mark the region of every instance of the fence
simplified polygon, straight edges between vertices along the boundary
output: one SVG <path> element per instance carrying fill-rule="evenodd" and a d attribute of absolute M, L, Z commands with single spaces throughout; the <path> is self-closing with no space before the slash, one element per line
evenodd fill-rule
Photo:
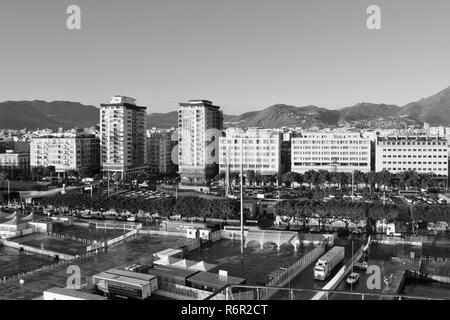
<path fill-rule="evenodd" d="M 89 222 L 89 226 L 95 226 L 95 228 L 104 229 L 114 229 L 133 230 L 137 230 L 142 229 L 142 224 L 128 224 L 124 223 L 124 224 L 113 223 L 103 222 L 105 223 L 99 222 Z"/>
<path fill-rule="evenodd" d="M 427 256 L 422 256 L 422 260 L 425 261 L 442 262 L 446 262 L 450 261 L 450 258 L 443 257 Z"/>
<path fill-rule="evenodd" d="M 389 236 L 385 235 L 376 235 L 374 242 L 389 245 L 404 245 L 406 244 L 416 246 L 422 246 L 423 240 L 424 239 L 420 236 L 406 236 L 405 238 Z"/>
<path fill-rule="evenodd" d="M 48 236 L 58 238 L 71 240 L 88 244 L 94 243 L 97 241 L 88 239 L 80 238 L 73 236 L 51 232 L 46 232 L 45 234 Z"/>
<path fill-rule="evenodd" d="M 354 262 L 359 260 L 363 254 L 364 250 L 364 246 L 361 246 L 359 249 L 352 257 L 338 272 L 322 289 L 326 291 L 333 290 L 337 289 L 336 288 L 339 284 L 349 272 L 353 271 L 352 270 L 351 266 Z M 327 292 L 319 292 L 311 299 L 314 300 L 320 300 L 324 298 L 324 296 L 328 294 Z M 370 243 L 370 238 L 369 241 Z"/>
<path fill-rule="evenodd" d="M 5 239 L 0 239 L 0 243 L 8 247 L 35 253 L 39 254 L 53 257 L 57 257 L 64 260 L 70 260 L 74 258 L 74 256 L 70 255 L 45 249 L 41 249 L 26 245 L 17 242 L 11 241 L 9 241 Z"/>
<path fill-rule="evenodd" d="M 134 229 L 134 230 L 128 232 L 118 237 L 112 239 L 105 242 L 102 242 L 94 243 L 86 248 L 87 253 L 88 252 L 105 248 L 124 241 L 128 238 L 137 235 L 139 230 L 138 229 Z"/>
<path fill-rule="evenodd" d="M 296 276 L 315 260 L 319 258 L 323 254 L 325 250 L 325 243 L 322 244 L 309 252 L 296 262 L 271 280 L 270 282 L 265 285 L 269 287 L 282 286 L 283 282 L 288 281 Z M 260 292 L 262 299 L 269 299 L 272 295 L 276 293 L 276 291 L 267 289 L 265 292 L 264 289 Z"/>
<path fill-rule="evenodd" d="M 73 262 L 77 261 L 91 258 L 95 258 L 101 251 L 97 252 L 88 252 L 81 255 L 76 256 L 69 260 L 63 260 L 47 265 L 41 267 L 37 269 L 21 273 L 15 274 L 16 275 L 5 276 L 0 279 L 0 284 L 5 284 L 22 279 L 26 277 L 34 276 L 38 272 L 50 271 L 55 269 L 59 267 L 68 266 L 72 264 Z"/>
<path fill-rule="evenodd" d="M 165 292 L 183 296 L 190 300 L 203 300 L 210 296 L 212 292 L 184 286 L 172 283 L 162 282 L 160 285 L 159 290 L 155 293 L 157 294 L 169 297 L 172 295 L 166 294 L 160 291 L 165 291 Z M 223 294 L 219 294 L 216 300 L 224 300 L 225 296 Z"/>

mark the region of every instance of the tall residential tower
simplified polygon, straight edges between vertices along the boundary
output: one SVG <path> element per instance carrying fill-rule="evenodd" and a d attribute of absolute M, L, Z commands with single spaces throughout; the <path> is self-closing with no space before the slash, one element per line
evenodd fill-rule
<path fill-rule="evenodd" d="M 223 114 L 219 106 L 213 105 L 211 101 L 205 100 L 191 100 L 187 103 L 180 103 L 178 114 L 178 151 L 179 171 L 182 183 L 205 183 L 212 178 L 218 173 L 219 153 L 218 146 L 219 138 L 222 134 L 223 122 Z"/>
<path fill-rule="evenodd" d="M 100 114 L 101 163 L 102 171 L 106 174 L 118 173 L 122 179 L 131 178 L 147 170 L 146 139 L 146 107 L 137 106 L 135 99 L 123 96 L 114 96 L 109 104 L 101 104 Z"/>

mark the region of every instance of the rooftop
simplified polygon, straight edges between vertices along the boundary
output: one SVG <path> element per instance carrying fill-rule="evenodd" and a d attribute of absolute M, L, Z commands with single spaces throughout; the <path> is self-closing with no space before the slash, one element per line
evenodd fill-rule
<path fill-rule="evenodd" d="M 48 292 L 67 296 L 78 298 L 85 300 L 107 300 L 105 297 L 85 292 L 74 290 L 69 289 L 65 288 L 53 287 L 49 289 L 44 292 Z"/>

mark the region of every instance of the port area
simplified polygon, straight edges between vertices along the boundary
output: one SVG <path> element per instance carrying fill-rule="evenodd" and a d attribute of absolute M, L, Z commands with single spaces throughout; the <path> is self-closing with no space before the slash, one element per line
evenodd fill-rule
<path fill-rule="evenodd" d="M 337 287 L 336 290 L 348 293 L 355 292 L 364 294 L 364 300 L 378 300 L 380 296 L 370 294 L 380 294 L 395 295 L 401 293 L 407 276 L 407 271 L 418 272 L 420 265 L 420 256 L 422 249 L 419 247 L 407 244 L 399 245 L 372 244 L 370 247 L 367 262 L 369 266 L 377 266 L 381 272 L 378 278 L 378 284 L 373 276 L 373 272 L 357 271 L 360 275 L 359 281 L 354 285 L 350 286 L 346 283 L 344 278 Z M 334 294 L 330 296 L 330 300 L 361 300 L 363 295 L 351 295 L 345 294 Z M 413 252 L 414 258 L 411 258 L 411 252 Z"/>
<path fill-rule="evenodd" d="M 227 271 L 229 275 L 246 279 L 247 284 L 252 285 L 266 285 L 271 279 L 270 274 L 275 273 L 289 267 L 295 263 L 305 255 L 315 249 L 318 246 L 313 244 L 304 245 L 300 245 L 296 251 L 291 245 L 283 245 L 278 249 L 276 245 L 271 243 L 264 244 L 262 249 L 258 243 L 249 243 L 244 249 L 244 255 L 242 255 L 240 249 L 241 245 L 239 240 L 221 240 L 208 246 L 188 254 L 188 259 L 196 261 L 204 261 L 208 263 L 219 265 L 219 268 Z"/>
<path fill-rule="evenodd" d="M 81 284 L 86 287 L 91 280 L 93 275 L 112 268 L 123 267 L 135 262 L 147 263 L 152 260 L 152 254 L 167 248 L 176 247 L 188 244 L 190 240 L 185 237 L 151 235 L 140 235 L 127 241 L 109 248 L 107 253 L 99 254 L 89 258 L 73 261 L 70 265 L 75 265 L 79 267 L 81 271 Z M 19 280 L 0 285 L 0 300 L 32 300 L 39 296 L 42 296 L 42 292 L 52 287 L 66 287 L 68 278 L 70 274 L 67 273 L 67 264 L 47 270 L 42 270 L 31 275 L 23 277 L 24 283 L 20 285 Z"/>
<path fill-rule="evenodd" d="M 54 224 L 54 229 L 50 232 L 37 232 L 30 234 L 10 238 L 6 240 L 1 240 L 4 246 L 23 252 L 33 253 L 58 259 L 69 260 L 86 253 L 91 245 L 107 241 L 121 236 L 126 233 L 126 230 L 120 229 L 101 229 L 90 226 L 67 226 Z M 2 268 L 2 272 L 3 276 L 8 274 L 7 270 Z"/>
<path fill-rule="evenodd" d="M 22 251 L 12 248 L 5 246 L 0 245 L 0 279 L 5 279 L 10 276 L 20 274 L 31 270 L 35 270 L 50 264 L 54 261 L 53 257 L 43 255 L 30 252 Z"/>
<path fill-rule="evenodd" d="M 352 270 L 360 274 L 360 279 L 355 285 L 348 285 L 345 281 L 350 274 L 351 270 L 342 277 L 336 276 L 344 266 L 351 269 L 352 253 L 355 257 L 354 260 L 355 264 L 361 255 L 356 252 L 366 243 L 367 239 L 353 239 L 339 238 L 334 240 L 334 246 L 343 246 L 345 249 L 345 256 L 344 261 L 335 268 L 325 281 L 315 280 L 313 269 L 318 259 L 313 260 L 300 274 L 284 281 L 283 288 L 300 289 L 291 291 L 282 290 L 273 294 L 270 299 L 279 300 L 302 300 L 319 299 L 342 300 L 380 299 L 380 294 L 403 294 L 403 290 L 408 276 L 407 272 L 417 272 L 420 266 L 421 255 L 423 248 L 408 244 L 396 245 L 370 244 L 367 257 L 365 260 L 369 266 L 375 266 L 379 268 L 380 274 L 378 278 L 378 285 L 373 279 L 369 279 L 373 272 L 366 273 L 366 271 L 356 269 Z M 300 290 L 317 290 L 326 289 L 330 290 L 342 292 L 325 295 L 318 295 L 313 292 Z M 330 283 L 337 278 L 337 282 L 330 287 Z M 354 295 L 351 293 L 358 293 Z"/>

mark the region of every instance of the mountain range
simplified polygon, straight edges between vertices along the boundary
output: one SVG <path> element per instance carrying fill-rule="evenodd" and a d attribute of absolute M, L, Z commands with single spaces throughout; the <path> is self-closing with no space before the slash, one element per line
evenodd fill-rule
<path fill-rule="evenodd" d="M 247 112 L 240 115 L 224 115 L 225 126 L 261 127 L 266 128 L 289 127 L 336 127 L 349 123 L 354 125 L 360 122 L 375 121 L 383 122 L 407 120 L 409 124 L 422 124 L 426 122 L 434 126 L 439 125 L 450 126 L 450 87 L 449 87 L 432 96 L 403 106 L 382 104 L 362 103 L 336 110 L 332 110 L 311 105 L 299 107 L 290 105 L 279 104 L 257 111 Z M 43 128 L 72 128 L 77 127 L 81 128 L 95 126 L 99 120 L 99 111 L 96 107 L 75 102 L 57 101 L 52 102 L 38 101 L 7 101 L 0 103 L 0 129 L 13 129 L 26 128 L 30 129 Z M 148 115 L 148 128 L 154 127 L 165 128 L 175 127 L 177 123 L 177 111 L 166 113 L 152 113 Z"/>

